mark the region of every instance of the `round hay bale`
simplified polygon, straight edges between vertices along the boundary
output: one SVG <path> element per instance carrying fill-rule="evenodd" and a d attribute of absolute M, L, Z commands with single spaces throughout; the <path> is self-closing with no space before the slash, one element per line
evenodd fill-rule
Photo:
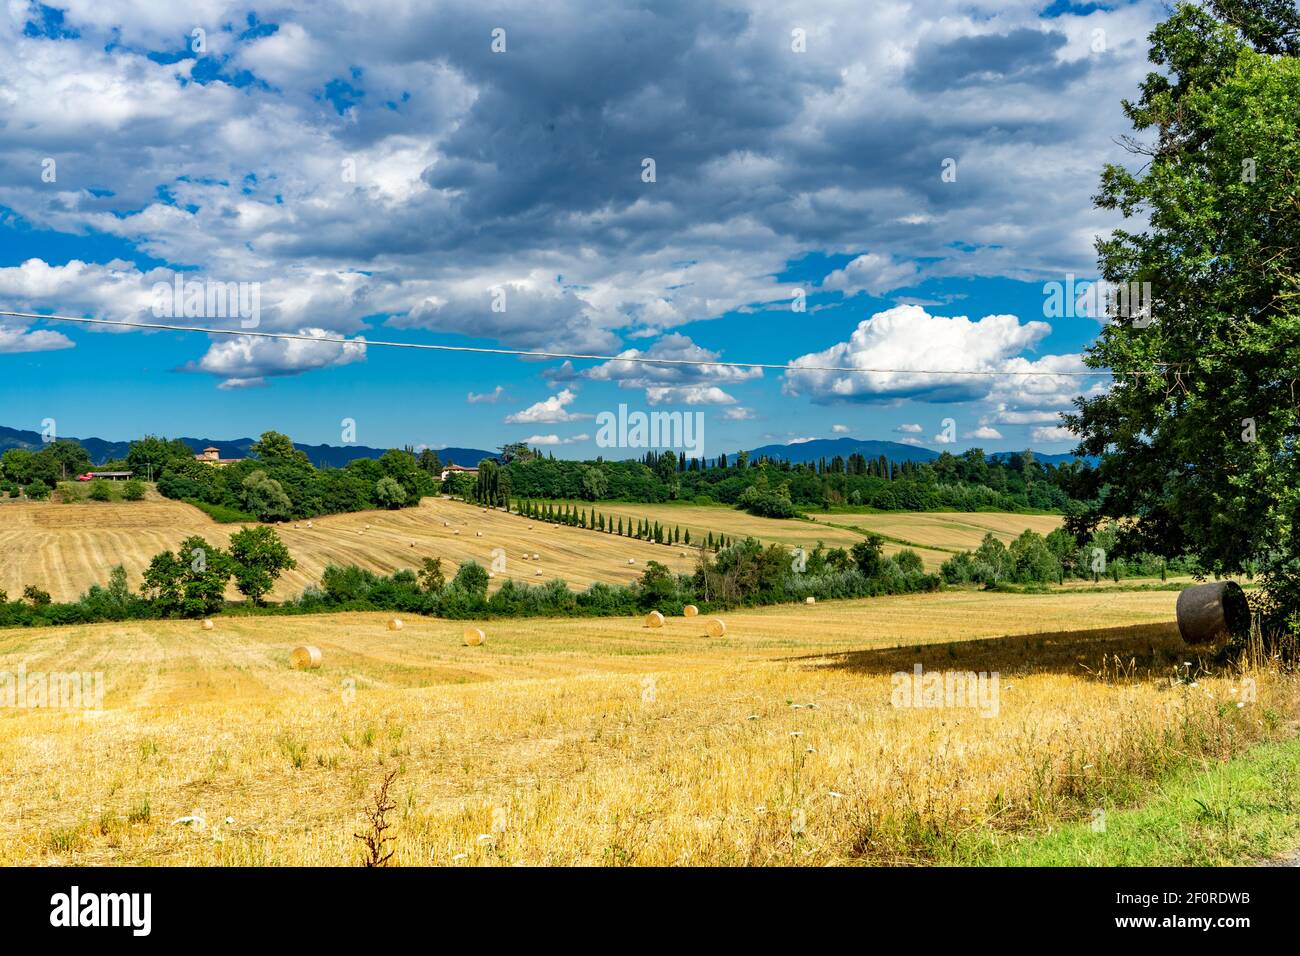
<path fill-rule="evenodd" d="M 482 532 L 480 531 L 476 531 L 476 537 L 482 537 Z"/>
<path fill-rule="evenodd" d="M 1241 587 L 1233 581 L 1216 581 L 1190 587 L 1180 593 L 1175 607 L 1180 634 L 1187 644 L 1210 643 L 1224 638 L 1244 636 L 1249 631 L 1251 620 L 1249 605 Z"/>
<path fill-rule="evenodd" d="M 720 638 L 726 636 L 726 627 L 725 622 L 717 618 L 712 618 L 707 625 L 707 632 L 709 637 L 716 638 Z"/>
<path fill-rule="evenodd" d="M 540 555 L 537 553 L 533 553 L 532 558 L 534 560 L 540 560 Z"/>
<path fill-rule="evenodd" d="M 400 631 L 403 627 L 403 623 L 401 619 L 396 618 L 388 620 L 387 624 L 388 631 Z"/>
<path fill-rule="evenodd" d="M 698 615 L 699 611 L 698 607 L 692 604 L 693 605 L 686 605 L 683 609 L 683 616 L 688 617 L 693 617 Z"/>
<path fill-rule="evenodd" d="M 307 521 L 307 528 L 311 529 L 315 526 L 313 524 L 310 520 L 308 523 Z"/>
<path fill-rule="evenodd" d="M 635 565 L 635 559 L 629 557 L 628 561 L 628 565 Z"/>
<path fill-rule="evenodd" d="M 813 596 L 807 596 L 804 602 L 808 605 L 814 605 L 816 602 L 816 598 Z"/>
<path fill-rule="evenodd" d="M 204 619 L 202 622 L 202 629 L 207 630 L 213 630 L 215 626 L 214 620 L 208 619 Z"/>
<path fill-rule="evenodd" d="M 322 662 L 322 654 L 318 647 L 311 645 L 299 645 L 292 650 L 290 659 L 293 667 L 297 669 L 316 669 L 320 667 Z"/>
<path fill-rule="evenodd" d="M 541 576 L 543 575 L 543 571 L 541 569 L 537 569 L 535 572 L 535 576 Z"/>
<path fill-rule="evenodd" d="M 480 646 L 485 642 L 485 634 L 482 629 L 475 627 L 467 627 L 463 633 L 463 641 L 464 645 L 473 647 Z"/>
<path fill-rule="evenodd" d="M 454 529 L 453 532 L 454 535 L 460 535 L 460 530 L 458 529 Z"/>
<path fill-rule="evenodd" d="M 665 619 L 663 614 L 657 610 L 653 610 L 645 617 L 645 627 L 658 628 L 663 627 Z"/>

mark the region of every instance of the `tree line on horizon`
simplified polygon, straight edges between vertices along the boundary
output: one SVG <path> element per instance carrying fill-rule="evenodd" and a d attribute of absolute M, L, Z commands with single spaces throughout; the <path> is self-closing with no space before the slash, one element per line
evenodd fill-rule
<path fill-rule="evenodd" d="M 869 458 L 858 453 L 802 463 L 764 457 L 753 459 L 745 452 L 713 459 L 691 458 L 669 450 L 651 450 L 634 459 L 584 461 L 556 459 L 520 444 L 504 446 L 499 458 L 481 460 L 477 478 L 463 476 L 451 491 L 471 501 L 501 505 L 510 498 L 661 503 L 676 501 L 732 505 L 765 517 L 793 517 L 800 508 L 862 507 L 883 510 L 1032 510 L 1065 511 L 1074 499 L 1073 492 L 1090 466 L 1081 460 L 1055 465 L 1039 461 L 1030 450 L 1005 458 L 986 455 L 982 449 L 970 449 L 958 456 L 945 452 L 932 462 L 892 461 L 884 456 Z"/>

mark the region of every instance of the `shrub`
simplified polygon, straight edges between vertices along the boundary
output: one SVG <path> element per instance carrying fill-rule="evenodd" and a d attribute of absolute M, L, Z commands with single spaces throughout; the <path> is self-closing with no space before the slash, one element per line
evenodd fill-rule
<path fill-rule="evenodd" d="M 901 570 L 906 574 L 921 574 L 924 568 L 922 558 L 914 551 L 906 548 L 901 550 L 895 555 L 893 559 Z"/>
<path fill-rule="evenodd" d="M 90 482 L 88 496 L 91 500 L 105 502 L 112 500 L 113 495 L 108 482 L 102 479 L 95 479 Z"/>
<path fill-rule="evenodd" d="M 251 473 L 242 483 L 243 503 L 248 511 L 262 521 L 284 520 L 292 515 L 293 506 L 279 481 L 270 477 L 265 471 L 259 470 Z"/>
<path fill-rule="evenodd" d="M 122 488 L 122 499 L 128 501 L 137 501 L 142 500 L 145 496 L 145 484 L 141 481 L 136 479 L 132 479 L 125 482 Z"/>
<path fill-rule="evenodd" d="M 441 559 L 437 557 L 428 557 L 423 560 L 418 576 L 419 584 L 424 591 L 431 593 L 439 591 L 445 586 L 445 577 L 441 567 Z"/>
<path fill-rule="evenodd" d="M 35 607 L 45 606 L 51 604 L 51 596 L 48 592 L 41 589 L 35 585 L 29 585 L 24 588 L 23 594 L 23 598 L 31 603 Z"/>
<path fill-rule="evenodd" d="M 392 477 L 386 476 L 377 480 L 374 490 L 374 498 L 376 503 L 385 508 L 392 509 L 400 508 L 405 503 L 407 498 L 406 493 L 399 482 Z"/>
<path fill-rule="evenodd" d="M 218 523 L 239 523 L 243 524 L 257 522 L 258 518 L 252 514 L 218 504 L 213 504 L 197 499 L 185 498 L 185 502 L 201 510 Z"/>

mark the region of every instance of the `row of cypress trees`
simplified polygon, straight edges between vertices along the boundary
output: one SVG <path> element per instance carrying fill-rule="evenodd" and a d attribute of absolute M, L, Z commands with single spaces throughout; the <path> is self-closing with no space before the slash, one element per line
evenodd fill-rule
<path fill-rule="evenodd" d="M 593 508 L 589 512 L 567 501 L 559 504 L 522 499 L 514 499 L 509 507 L 512 512 L 531 519 L 561 524 L 663 544 L 675 544 L 692 545 L 692 537 L 689 529 L 683 530 L 678 524 L 670 527 L 658 521 L 625 519 L 621 516 L 607 516 Z M 696 545 L 702 543 L 711 551 L 729 545 L 733 539 L 725 534 L 714 535 L 710 530 L 703 543 L 696 538 Z"/>

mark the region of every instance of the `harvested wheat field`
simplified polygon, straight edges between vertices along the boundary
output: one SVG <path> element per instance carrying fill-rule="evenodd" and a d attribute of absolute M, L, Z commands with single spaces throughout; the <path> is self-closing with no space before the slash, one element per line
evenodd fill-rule
<path fill-rule="evenodd" d="M 985 535 L 990 532 L 1007 545 L 1027 529 L 1045 535 L 1063 524 L 1063 516 L 993 512 L 891 512 L 886 513 L 842 513 L 815 516 L 815 520 L 859 528 L 940 552 L 939 564 L 953 553 L 977 548 Z"/>
<path fill-rule="evenodd" d="M 800 519 L 782 519 L 758 517 L 725 505 L 663 504 L 645 504 L 601 501 L 595 504 L 596 509 L 607 517 L 623 518 L 625 526 L 629 519 L 634 523 L 642 520 L 657 521 L 669 528 L 680 527 L 683 531 L 690 530 L 693 544 L 699 544 L 710 531 L 716 537 L 721 533 L 736 539 L 754 537 L 767 544 L 778 544 L 789 547 L 812 547 L 820 536 L 828 547 L 850 547 L 862 539 L 862 535 L 849 530 L 819 527 Z"/>
<path fill-rule="evenodd" d="M 683 572 L 694 566 L 694 556 L 681 557 L 686 550 L 531 520 L 446 499 L 425 499 L 419 507 L 392 511 L 368 511 L 328 516 L 274 525 L 300 566 L 284 575 L 272 595 L 277 601 L 294 596 L 318 580 L 327 563 L 354 564 L 382 573 L 417 567 L 424 557 L 443 557 L 445 573 L 454 573 L 456 564 L 471 558 L 492 569 L 495 548 L 505 553 L 504 570 L 496 570 L 494 586 L 507 578 L 531 582 L 560 578 L 581 589 L 596 581 L 629 582 L 640 575 L 651 558 Z M 240 524 L 219 524 L 189 504 L 156 498 L 134 503 L 101 503 L 5 502 L 0 505 L 0 588 L 16 597 L 26 584 L 37 584 L 58 600 L 74 600 L 92 584 L 105 584 L 114 564 L 125 565 L 132 588 L 137 588 L 152 555 L 177 547 L 186 536 L 197 534 L 223 548 Z"/>
<path fill-rule="evenodd" d="M 861 516 L 819 516 L 815 521 L 760 517 L 723 505 L 665 504 L 640 504 L 597 502 L 597 510 L 607 516 L 637 522 L 645 519 L 689 531 L 694 545 L 711 532 L 716 536 L 723 533 L 735 539 L 753 537 L 764 543 L 811 549 L 820 541 L 828 548 L 849 548 L 863 540 L 864 534 L 847 527 L 832 527 L 831 523 L 854 524 L 849 521 L 840 522 L 840 517 L 860 518 Z M 928 570 L 937 568 L 951 554 L 915 545 Z M 898 552 L 904 545 L 886 541 L 884 551 L 888 556 Z M 916 515 L 900 514 L 899 519 L 905 521 Z"/>
<path fill-rule="evenodd" d="M 482 646 L 464 646 L 465 623 L 408 617 L 396 633 L 384 614 L 218 618 L 211 632 L 192 622 L 151 622 L 0 632 L 0 671 L 103 671 L 103 711 L 0 709 L 0 760 L 15 771 L 0 777 L 0 864 L 352 864 L 359 861 L 356 834 L 379 780 L 393 771 L 395 864 L 457 865 L 564 864 L 819 864 L 931 860 L 947 836 L 991 822 L 1013 830 L 1080 813 L 1119 779 L 1146 778 L 1178 756 L 1217 755 L 1266 736 L 1296 715 L 1294 686 L 1266 670 L 1255 673 L 1257 696 L 1244 707 L 1220 706 L 1245 695 L 1239 675 L 1198 673 L 1196 684 L 1170 682 L 1191 656 L 1171 624 L 1175 594 L 1155 592 L 1034 596 L 954 592 L 725 613 L 726 637 L 705 637 L 706 618 L 671 617 L 652 630 L 638 618 L 484 621 Z M 1001 672 L 996 714 L 961 707 L 911 708 L 891 704 L 892 673 L 923 668 Z M 301 643 L 321 649 L 319 669 L 293 670 L 289 653 Z"/>

